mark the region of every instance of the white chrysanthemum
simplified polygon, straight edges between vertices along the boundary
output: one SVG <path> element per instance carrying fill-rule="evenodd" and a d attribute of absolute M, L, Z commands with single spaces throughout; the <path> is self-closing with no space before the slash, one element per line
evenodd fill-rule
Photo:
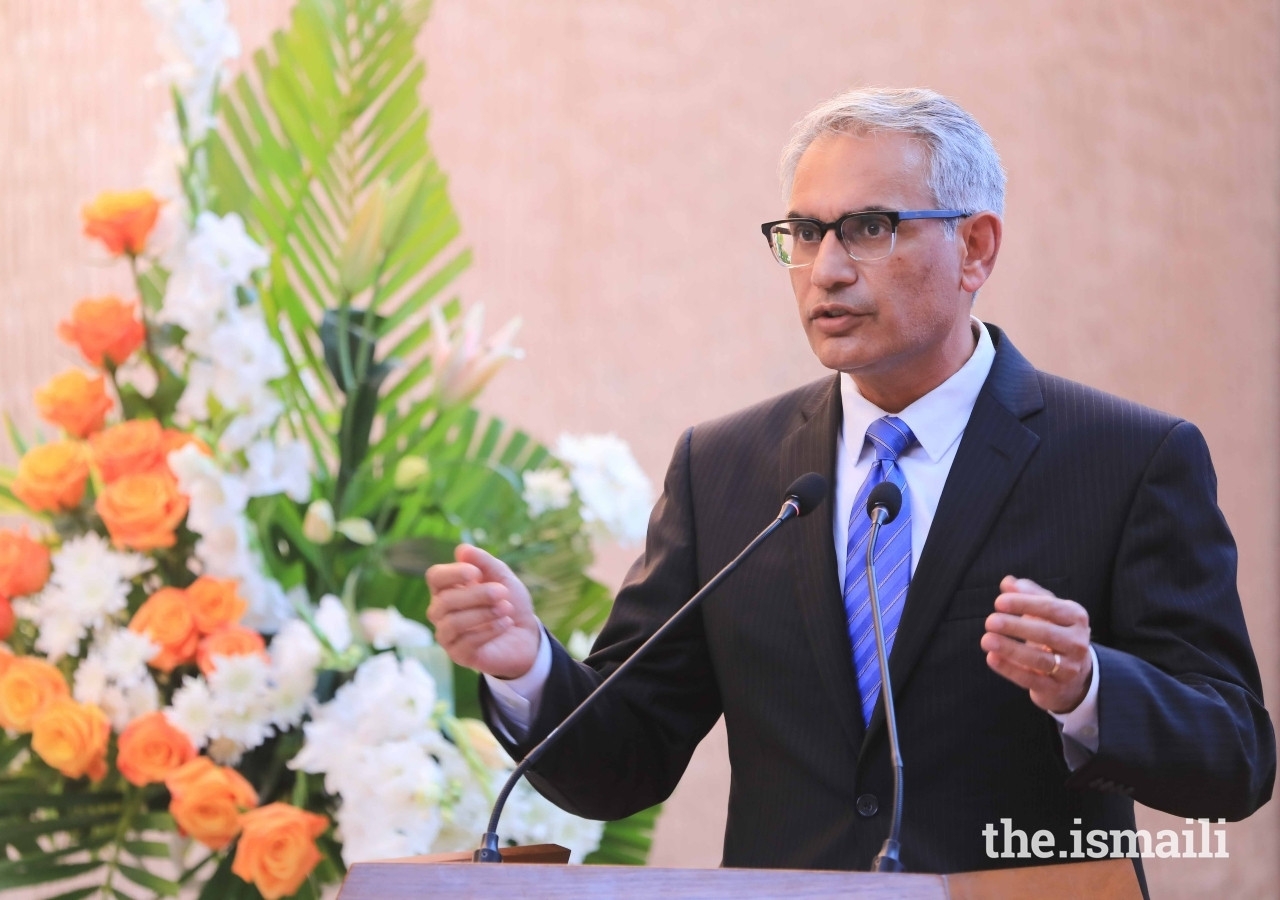
<path fill-rule="evenodd" d="M 158 710 L 160 702 L 159 691 L 154 682 L 149 679 L 129 686 L 118 684 L 109 684 L 94 702 L 106 715 L 112 726 L 117 732 L 122 731 L 134 720 L 140 716 Z M 80 702 L 88 702 L 76 696 Z"/>
<path fill-rule="evenodd" d="M 161 648 L 146 635 L 123 628 L 98 633 L 93 654 L 101 656 L 107 668 L 108 676 L 121 683 L 131 683 L 151 680 L 147 664 Z"/>
<path fill-rule="evenodd" d="M 52 662 L 56 662 L 66 656 L 78 654 L 81 642 L 88 632 L 74 614 L 68 615 L 66 611 L 68 604 L 64 600 L 65 595 L 55 587 L 47 586 L 45 590 L 34 596 L 13 600 L 12 605 L 14 614 L 18 617 L 35 623 L 39 631 L 34 647 Z"/>
<path fill-rule="evenodd" d="M 216 667 L 206 678 L 203 691 L 188 681 L 178 693 L 191 686 L 195 699 L 207 701 L 207 714 L 197 711 L 198 720 L 191 725 L 202 729 L 209 739 L 233 743 L 236 747 L 226 751 L 231 757 L 258 746 L 273 734 L 274 693 L 268 662 L 256 653 L 242 656 L 218 657 Z M 174 693 L 174 710 L 178 709 L 178 694 Z M 185 705 L 183 711 L 174 715 L 189 715 Z"/>
<path fill-rule="evenodd" d="M 576 436 L 566 434 L 560 437 L 555 448 L 555 455 L 569 466 L 571 483 L 583 502 L 583 520 L 598 533 L 602 529 L 621 543 L 633 543 L 643 539 L 652 502 L 652 485 L 640 468 L 626 443 L 613 434 Z"/>
<path fill-rule="evenodd" d="M 101 659 L 91 654 L 77 666 L 73 677 L 72 695 L 77 702 L 98 705 L 110 686 L 107 668 Z"/>
<path fill-rule="evenodd" d="M 146 557 L 139 554 L 115 551 L 106 539 L 95 533 L 90 532 L 78 537 L 70 538 L 52 556 L 53 573 L 51 579 L 66 584 L 78 584 L 87 579 L 109 577 L 121 580 L 130 580 L 150 570 L 154 564 Z"/>
<path fill-rule="evenodd" d="M 423 624 L 407 619 L 395 607 L 383 609 L 366 609 L 359 614 L 359 622 L 367 640 L 377 650 L 408 650 L 429 647 L 435 643 L 432 632 Z"/>
<path fill-rule="evenodd" d="M 101 536 L 92 533 L 67 540 L 51 557 L 51 575 L 48 583 L 40 593 L 15 603 L 15 613 L 36 624 L 39 632 L 35 647 L 53 661 L 79 652 L 81 642 L 91 631 L 105 628 L 126 609 L 132 580 L 151 569 L 152 563 L 142 555 L 115 552 Z"/>
<path fill-rule="evenodd" d="M 214 704 L 208 685 L 202 677 L 188 677 L 174 693 L 170 705 L 165 711 L 166 718 L 174 727 L 185 733 L 197 748 L 202 748 L 208 741 L 215 724 Z"/>
<path fill-rule="evenodd" d="M 532 518 L 536 518 L 546 512 L 563 509 L 572 501 L 573 485 L 563 471 L 557 468 L 545 468 L 523 473 L 523 499 Z"/>
<path fill-rule="evenodd" d="M 150 566 L 144 558 L 131 554 L 117 554 L 96 534 L 70 540 L 51 556 L 51 577 L 42 592 L 14 602 L 14 610 L 17 615 L 36 624 L 39 632 L 35 647 L 53 661 L 78 653 L 81 642 L 92 629 L 104 627 L 126 608 L 131 586 L 126 579 L 135 577 Z"/>

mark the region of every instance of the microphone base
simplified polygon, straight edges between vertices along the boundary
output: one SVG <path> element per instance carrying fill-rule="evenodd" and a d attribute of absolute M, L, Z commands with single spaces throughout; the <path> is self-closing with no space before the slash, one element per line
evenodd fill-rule
<path fill-rule="evenodd" d="M 887 840 L 873 861 L 870 871 L 874 873 L 891 873 L 904 872 L 905 868 L 899 857 L 900 848 L 899 841 Z"/>
<path fill-rule="evenodd" d="M 473 852 L 473 863 L 502 863 L 502 858 L 498 847 L 499 839 L 497 834 L 492 832 L 486 832 L 482 838 L 483 845 Z"/>

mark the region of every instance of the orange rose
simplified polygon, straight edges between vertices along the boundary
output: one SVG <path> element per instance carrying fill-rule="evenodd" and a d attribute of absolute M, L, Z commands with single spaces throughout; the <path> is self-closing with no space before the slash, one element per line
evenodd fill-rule
<path fill-rule="evenodd" d="M 224 849 L 240 831 L 239 817 L 242 810 L 255 808 L 258 802 L 256 793 L 247 780 L 233 769 L 218 767 L 207 757 L 198 756 L 170 774 L 164 782 L 172 797 L 169 810 L 182 833 L 189 836 L 214 850 Z"/>
<path fill-rule="evenodd" d="M 71 318 L 60 323 L 58 327 L 59 336 L 66 342 L 76 345 L 89 363 L 102 368 L 108 360 L 115 365 L 123 364 L 145 341 L 145 327 L 134 315 L 134 306 L 113 295 L 100 298 L 81 300 L 72 310 Z"/>
<path fill-rule="evenodd" d="M 118 739 L 117 766 L 126 780 L 138 787 L 151 783 L 162 782 L 168 775 L 197 756 L 196 749 L 187 735 L 172 725 L 161 711 L 144 714 L 130 722 Z"/>
<path fill-rule="evenodd" d="M 159 211 L 159 200 L 148 190 L 134 190 L 124 192 L 104 191 L 82 209 L 85 235 L 101 241 L 112 255 L 128 254 L 133 255 L 141 253 L 156 222 Z"/>
<path fill-rule="evenodd" d="M 159 422 L 151 419 L 139 419 L 122 422 L 90 438 L 93 460 L 105 481 L 109 484 L 124 476 L 157 472 L 168 474 L 165 432 Z"/>
<path fill-rule="evenodd" d="M 78 506 L 83 498 L 89 475 L 89 459 L 87 448 L 81 443 L 70 441 L 59 441 L 31 448 L 20 460 L 16 477 L 11 486 L 13 493 L 34 512 L 54 512 L 70 510 Z"/>
<path fill-rule="evenodd" d="M 79 370 L 69 370 L 55 376 L 35 393 L 35 399 L 39 413 L 47 421 L 60 427 L 75 438 L 84 438 L 103 427 L 107 412 L 111 410 L 113 403 L 107 393 L 103 376 L 89 376 Z"/>
<path fill-rule="evenodd" d="M 44 660 L 31 657 L 19 656 L 13 658 L 0 677 L 0 727 L 23 733 L 31 731 L 33 719 L 55 700 L 69 696 L 69 690 L 65 679 L 58 669 Z"/>
<path fill-rule="evenodd" d="M 49 550 L 44 544 L 31 539 L 24 529 L 21 533 L 9 530 L 0 531 L 0 600 L 24 596 L 35 593 L 43 588 L 49 578 L 51 567 Z"/>
<path fill-rule="evenodd" d="M 202 634 L 210 634 L 224 627 L 238 622 L 248 608 L 247 601 L 239 594 L 237 582 L 233 579 L 219 579 L 208 576 L 200 576 L 187 590 L 196 624 Z"/>
<path fill-rule="evenodd" d="M 0 641 L 7 640 L 12 633 L 16 622 L 16 618 L 9 600 L 0 596 Z"/>
<path fill-rule="evenodd" d="M 52 701 L 33 721 L 31 749 L 49 765 L 68 778 L 77 778 L 87 775 L 94 781 L 101 780 L 107 773 L 106 756 L 110 725 L 106 715 L 96 706 L 78 703 L 66 696 Z"/>
<path fill-rule="evenodd" d="M 119 547 L 142 551 L 171 547 L 176 541 L 175 531 L 187 515 L 189 500 L 178 490 L 177 481 L 171 474 L 149 473 L 127 475 L 106 486 L 95 507 L 115 544 Z"/>
<path fill-rule="evenodd" d="M 294 894 L 323 857 L 314 841 L 325 832 L 329 824 L 325 817 L 281 802 L 276 802 L 240 816 L 242 831 L 231 871 L 245 881 L 253 883 L 267 900 L 276 900 Z"/>
<path fill-rule="evenodd" d="M 186 592 L 177 588 L 165 587 L 160 589 L 145 601 L 134 615 L 128 626 L 134 632 L 146 635 L 161 648 L 149 661 L 150 665 L 163 671 L 171 671 L 176 667 L 194 659 L 200 636 L 192 616 Z"/>
<path fill-rule="evenodd" d="M 256 653 L 266 658 L 265 642 L 259 634 L 251 629 L 237 625 L 229 625 L 208 635 L 200 641 L 197 651 L 196 660 L 200 671 L 208 677 L 216 668 L 215 657 L 248 656 Z"/>
<path fill-rule="evenodd" d="M 0 678 L 2 678 L 12 664 L 16 657 L 6 647 L 0 646 Z"/>

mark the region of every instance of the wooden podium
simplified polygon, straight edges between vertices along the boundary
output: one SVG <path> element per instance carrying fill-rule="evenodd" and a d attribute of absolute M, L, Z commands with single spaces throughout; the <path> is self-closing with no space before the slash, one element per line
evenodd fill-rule
<path fill-rule="evenodd" d="M 945 875 L 856 873 L 819 871 L 747 869 L 665 869 L 619 866 L 567 866 L 568 851 L 553 844 L 503 849 L 503 864 L 470 864 L 471 852 L 353 864 L 350 869 L 337 900 L 393 900 L 434 897 L 463 898 L 501 897 L 528 900 L 570 897 L 661 897 L 739 900 L 756 897 L 817 898 L 835 897 L 874 900 L 1079 900 L 1142 900 L 1132 861 L 1117 859 Z M 515 863 L 552 863 L 548 865 L 523 865 Z"/>

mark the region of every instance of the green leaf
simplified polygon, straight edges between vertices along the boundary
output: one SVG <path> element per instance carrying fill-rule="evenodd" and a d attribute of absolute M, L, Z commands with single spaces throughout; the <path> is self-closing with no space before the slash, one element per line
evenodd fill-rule
<path fill-rule="evenodd" d="M 662 807 L 658 805 L 642 811 L 624 819 L 606 823 L 599 848 L 587 857 L 585 862 L 589 864 L 614 865 L 645 865 L 651 843 L 653 830 Z"/>
<path fill-rule="evenodd" d="M 218 866 L 203 886 L 199 894 L 199 900 L 261 900 L 261 894 L 252 886 L 231 872 L 234 854 L 229 852 L 220 861 Z"/>
<path fill-rule="evenodd" d="M 120 873 L 139 886 L 147 888 L 160 895 L 167 896 L 177 896 L 180 889 L 178 884 L 135 866 L 119 863 L 116 868 Z"/>
<path fill-rule="evenodd" d="M 12 446 L 19 456 L 25 455 L 28 450 L 28 445 L 18 430 L 14 422 L 6 411 L 3 415 L 4 426 Z"/>
<path fill-rule="evenodd" d="M 85 888 L 79 888 L 48 898 L 48 900 L 82 900 L 93 895 L 99 891 L 97 885 Z"/>
<path fill-rule="evenodd" d="M 114 834 L 111 830 L 105 829 L 93 836 L 77 836 L 74 844 L 57 850 L 41 851 L 38 844 L 26 847 L 14 847 L 20 854 L 17 858 L 0 861 L 0 883 L 8 873 L 26 874 L 34 871 L 55 870 L 66 864 L 67 858 L 97 850 L 113 842 Z"/>
<path fill-rule="evenodd" d="M 29 837 L 103 825 L 112 824 L 118 819 L 118 813 L 113 811 L 107 813 L 74 815 L 39 821 L 26 821 L 15 823 L 8 822 L 0 823 L 0 844 L 10 843 L 17 838 Z"/>
<path fill-rule="evenodd" d="M 63 863 L 44 868 L 36 868 L 23 873 L 11 872 L 0 874 L 0 891 L 64 880 L 80 876 L 94 871 L 105 865 L 101 860 L 82 863 Z"/>
<path fill-rule="evenodd" d="M 166 831 L 173 832 L 177 830 L 176 823 L 169 812 L 152 812 L 138 815 L 132 819 L 135 828 L 140 831 Z"/>
<path fill-rule="evenodd" d="M 16 784 L 4 783 L 0 782 L 0 813 L 6 816 L 12 814 L 26 814 L 36 810 L 49 809 L 65 810 L 80 807 L 119 807 L 123 795 L 113 792 L 96 793 L 75 791 L 58 794 L 53 794 L 46 791 L 33 790 L 27 780 L 23 779 Z"/>
<path fill-rule="evenodd" d="M 147 857 L 168 860 L 171 855 L 171 848 L 169 844 L 157 841 L 136 840 L 124 841 L 122 846 L 131 854 L 137 857 Z"/>

